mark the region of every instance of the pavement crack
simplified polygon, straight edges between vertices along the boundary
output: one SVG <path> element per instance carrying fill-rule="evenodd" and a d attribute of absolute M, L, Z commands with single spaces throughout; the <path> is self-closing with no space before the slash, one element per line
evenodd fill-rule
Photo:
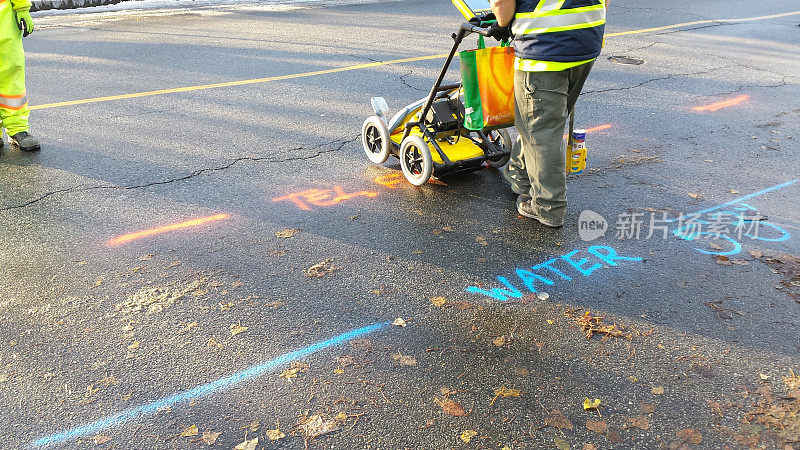
<path fill-rule="evenodd" d="M 406 77 L 413 75 L 413 70 L 409 70 L 408 73 L 399 76 L 399 78 L 402 84 L 411 89 L 422 92 L 425 92 L 426 90 L 416 87 L 411 85 L 407 82 Z"/>
<path fill-rule="evenodd" d="M 696 72 L 675 74 L 648 79 L 634 85 L 614 88 L 602 89 L 590 91 L 584 91 L 579 95 L 602 93 L 635 89 L 653 82 L 673 79 L 681 77 L 705 74 L 733 67 L 735 65 L 729 65 L 727 66 L 717 67 L 710 69 Z"/>
<path fill-rule="evenodd" d="M 251 156 L 238 157 L 221 166 L 198 169 L 188 174 L 163 180 L 122 186 L 114 185 L 75 186 L 51 191 L 20 204 L 0 208 L 0 211 L 7 211 L 29 207 L 49 198 L 58 195 L 101 190 L 133 190 L 165 185 L 189 180 L 205 174 L 224 171 L 242 162 L 247 161 L 261 163 L 281 163 L 295 161 L 308 161 L 319 157 L 323 155 L 339 151 L 349 144 L 359 140 L 360 135 L 351 139 L 332 141 L 309 148 L 308 150 L 317 150 L 312 154 L 282 158 Z M 304 147 L 288 149 L 288 152 L 303 151 Z"/>

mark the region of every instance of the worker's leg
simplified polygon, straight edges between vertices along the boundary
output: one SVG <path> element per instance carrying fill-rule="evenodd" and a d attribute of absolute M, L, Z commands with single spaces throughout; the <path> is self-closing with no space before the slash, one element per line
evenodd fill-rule
<path fill-rule="evenodd" d="M 522 142 L 521 155 L 531 186 L 529 193 L 532 198 L 531 204 L 534 214 L 540 217 L 550 224 L 563 224 L 566 211 L 566 156 L 563 146 L 563 135 L 567 117 L 567 107 L 570 82 L 570 71 L 550 72 L 525 72 L 517 71 L 515 82 L 515 92 L 518 109 L 516 124 Z"/>
<path fill-rule="evenodd" d="M 520 119 L 522 116 L 519 106 L 519 102 L 515 102 L 515 124 L 516 128 L 520 134 L 513 144 L 509 161 L 507 165 L 502 170 L 502 175 L 509 183 L 513 192 L 517 194 L 526 194 L 530 191 L 531 187 L 522 152 L 523 141 L 522 134 L 520 130 L 524 129 L 524 124 L 520 124 Z"/>
<path fill-rule="evenodd" d="M 568 95 L 568 112 L 572 111 L 582 90 L 586 80 L 593 66 L 594 61 L 588 63 L 569 69 L 570 76 L 569 74 L 570 83 Z"/>
<path fill-rule="evenodd" d="M 29 129 L 28 122 L 29 112 L 25 89 L 25 63 L 20 30 L 16 25 L 13 11 L 9 1 L 0 3 L 0 56 L 0 108 L 0 120 L 8 135 L 12 136 Z"/>

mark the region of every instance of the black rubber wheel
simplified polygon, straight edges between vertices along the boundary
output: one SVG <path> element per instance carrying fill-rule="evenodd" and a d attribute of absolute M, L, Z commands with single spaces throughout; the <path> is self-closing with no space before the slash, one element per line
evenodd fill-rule
<path fill-rule="evenodd" d="M 428 146 L 422 137 L 414 135 L 410 135 L 402 142 L 400 152 L 400 161 L 402 170 L 407 180 L 412 184 L 416 186 L 424 185 L 431 177 L 433 170 L 433 163 L 430 151 Z"/>
<path fill-rule="evenodd" d="M 382 164 L 387 160 L 390 155 L 390 151 L 391 145 L 389 133 L 386 125 L 380 117 L 376 116 L 370 116 L 364 122 L 362 128 L 362 141 L 365 153 L 370 161 L 376 164 Z"/>
<path fill-rule="evenodd" d="M 494 130 L 487 133 L 487 136 L 492 143 L 501 148 L 509 152 L 510 152 L 513 144 L 511 141 L 510 136 L 507 130 L 503 129 L 499 130 Z M 510 159 L 510 153 L 509 155 L 503 156 L 496 159 L 486 159 L 489 166 L 496 168 L 501 168 L 507 164 Z"/>

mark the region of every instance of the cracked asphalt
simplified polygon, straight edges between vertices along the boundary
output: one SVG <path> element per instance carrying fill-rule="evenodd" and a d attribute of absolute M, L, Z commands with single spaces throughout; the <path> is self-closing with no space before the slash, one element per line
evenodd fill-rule
<path fill-rule="evenodd" d="M 393 112 L 423 96 L 437 75 L 442 58 L 460 21 L 449 0 L 411 0 L 276 10 L 259 5 L 39 17 L 39 30 L 25 41 L 32 130 L 42 141 L 43 151 L 29 156 L 7 146 L 0 156 L 0 370 L 0 448 L 185 448 L 230 448 L 258 437 L 257 448 L 276 448 L 796 448 L 800 437 L 800 310 L 799 177 L 800 99 L 800 12 L 791 0 L 681 2 L 668 8 L 618 0 L 610 4 L 606 44 L 577 106 L 577 124 L 588 129 L 588 169 L 570 177 L 567 226 L 551 231 L 515 214 L 513 197 L 494 168 L 445 178 L 416 189 L 403 181 L 396 159 L 375 167 L 364 156 L 359 135 L 372 96 L 384 96 Z M 608 231 L 590 243 L 578 230 L 585 209 L 607 220 Z M 307 421 L 316 416 L 338 430 L 317 436 Z M 612 63 L 611 55 L 644 59 L 642 66 Z M 584 410 L 584 400 L 601 399 L 599 408 Z M 459 77 L 456 63 L 447 80 Z M 387 325 L 401 317 L 407 326 Z"/>

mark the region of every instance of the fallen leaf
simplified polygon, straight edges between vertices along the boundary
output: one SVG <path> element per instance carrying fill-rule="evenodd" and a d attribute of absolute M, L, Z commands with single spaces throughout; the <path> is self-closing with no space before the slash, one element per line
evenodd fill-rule
<path fill-rule="evenodd" d="M 757 259 L 761 258 L 763 256 L 763 252 L 759 250 L 754 250 L 749 252 L 750 255 Z"/>
<path fill-rule="evenodd" d="M 134 341 L 133 343 L 128 346 L 127 347 L 128 350 L 134 351 L 140 348 L 140 342 L 138 341 Z"/>
<path fill-rule="evenodd" d="M 222 349 L 223 347 L 223 345 L 219 343 L 212 337 L 207 341 L 207 345 L 209 348 L 213 348 Z"/>
<path fill-rule="evenodd" d="M 522 393 L 521 390 L 510 388 L 502 387 L 494 390 L 495 396 L 500 396 L 498 397 L 505 398 L 520 397 Z"/>
<path fill-rule="evenodd" d="M 655 386 L 651 388 L 652 393 L 656 395 L 663 395 L 665 391 L 664 390 L 663 386 Z"/>
<path fill-rule="evenodd" d="M 567 429 L 572 430 L 573 426 L 567 417 L 561 411 L 557 410 L 552 410 L 548 415 L 546 419 L 546 425 L 554 427 L 560 429 Z"/>
<path fill-rule="evenodd" d="M 723 265 L 725 266 L 729 266 L 732 264 L 731 260 L 727 256 L 721 255 L 717 255 L 715 259 L 716 259 L 717 264 Z"/>
<path fill-rule="evenodd" d="M 401 318 L 397 318 L 393 323 L 392 321 L 392 325 L 400 327 L 403 327 L 407 326 L 407 322 L 403 319 Z"/>
<path fill-rule="evenodd" d="M 476 242 L 485 247 L 489 245 L 487 240 L 486 238 L 481 236 L 477 236 L 475 239 Z"/>
<path fill-rule="evenodd" d="M 469 443 L 472 439 L 473 438 L 479 434 L 476 431 L 472 430 L 465 430 L 465 431 L 461 433 L 460 438 L 464 443 Z"/>
<path fill-rule="evenodd" d="M 336 368 L 338 369 L 334 369 L 333 372 L 338 375 L 343 375 L 345 373 L 344 369 L 340 368 Z"/>
<path fill-rule="evenodd" d="M 292 381 L 292 378 L 297 378 L 299 370 L 299 369 L 295 368 L 291 368 L 283 371 L 279 376 L 279 377 L 286 378 L 287 381 L 290 382 Z"/>
<path fill-rule="evenodd" d="M 276 238 L 290 238 L 294 236 L 300 232 L 300 230 L 296 229 L 285 229 L 275 233 Z"/>
<path fill-rule="evenodd" d="M 218 432 L 204 431 L 201 438 L 208 446 L 213 445 L 221 434 L 222 433 Z"/>
<path fill-rule="evenodd" d="M 182 437 L 188 437 L 197 436 L 199 435 L 199 431 L 197 426 L 196 425 L 192 425 L 188 427 L 179 435 Z"/>
<path fill-rule="evenodd" d="M 246 439 L 235 447 L 234 446 L 234 450 L 255 450 L 259 440 L 258 436 L 250 441 Z"/>
<path fill-rule="evenodd" d="M 444 413 L 448 415 L 455 416 L 465 416 L 468 414 L 461 405 L 455 401 L 446 397 L 441 400 L 435 397 L 434 398 L 435 402 L 442 408 Z"/>
<path fill-rule="evenodd" d="M 515 367 L 514 372 L 516 375 L 527 376 L 530 374 L 529 370 L 523 367 Z"/>
<path fill-rule="evenodd" d="M 690 198 L 697 199 L 701 196 L 700 195 L 696 193 L 688 193 L 688 195 Z"/>
<path fill-rule="evenodd" d="M 94 442 L 96 445 L 100 445 L 110 441 L 111 439 L 112 438 L 106 435 L 100 434 L 93 438 Z"/>
<path fill-rule="evenodd" d="M 492 341 L 497 347 L 501 347 L 507 343 L 505 335 L 502 335 L 492 340 Z"/>
<path fill-rule="evenodd" d="M 300 428 L 306 436 L 307 438 L 312 439 L 333 432 L 338 431 L 339 427 L 334 419 L 324 418 L 320 415 L 312 415 L 300 424 Z"/>
<path fill-rule="evenodd" d="M 447 299 L 444 297 L 433 297 L 435 298 L 431 298 L 431 302 L 432 302 L 434 306 L 442 308 L 440 307 L 444 306 L 447 303 Z"/>
<path fill-rule="evenodd" d="M 709 243 L 709 247 L 712 249 L 717 250 L 723 250 L 723 248 L 721 245 L 714 243 Z"/>
<path fill-rule="evenodd" d="M 232 336 L 235 336 L 242 333 L 247 331 L 249 327 L 243 326 L 240 324 L 235 324 L 230 326 L 230 331 Z"/>
<path fill-rule="evenodd" d="M 560 450 L 570 450 L 570 446 L 568 442 L 563 439 L 559 438 L 555 438 L 554 441 L 555 446 Z"/>
<path fill-rule="evenodd" d="M 771 376 L 764 374 L 759 374 L 761 381 L 768 381 L 771 377 Z"/>
<path fill-rule="evenodd" d="M 583 446 L 583 450 L 596 450 L 596 448 L 593 444 L 589 443 L 585 443 Z"/>
<path fill-rule="evenodd" d="M 585 398 L 583 405 L 584 410 L 587 411 L 594 409 L 597 409 L 601 403 L 601 399 L 596 399 L 593 401 L 588 398 Z"/>
<path fill-rule="evenodd" d="M 306 269 L 305 274 L 308 277 L 312 277 L 319 278 L 327 274 L 334 272 L 339 269 L 333 265 L 334 258 L 329 258 Z"/>
<path fill-rule="evenodd" d="M 587 419 L 586 426 L 589 430 L 602 434 L 606 434 L 608 430 L 608 426 L 605 420 L 600 421 L 588 420 Z"/>
<path fill-rule="evenodd" d="M 654 413 L 655 409 L 655 405 L 653 404 L 645 403 L 640 405 L 640 412 L 643 414 L 650 414 Z"/>
<path fill-rule="evenodd" d="M 267 437 L 272 441 L 280 440 L 286 436 L 283 432 L 278 429 L 273 429 L 275 430 L 267 430 L 266 433 Z"/>
<path fill-rule="evenodd" d="M 689 443 L 696 445 L 700 444 L 703 439 L 702 435 L 696 430 L 692 428 L 687 428 L 676 432 L 677 437 L 684 442 Z"/>
<path fill-rule="evenodd" d="M 608 440 L 613 443 L 617 444 L 622 442 L 622 439 L 617 429 L 613 427 L 609 427 L 609 429 L 607 435 Z"/>
<path fill-rule="evenodd" d="M 647 430 L 650 428 L 650 424 L 646 416 L 642 415 L 632 418 L 626 418 L 629 427 L 633 427 L 638 428 L 642 430 Z"/>
<path fill-rule="evenodd" d="M 400 366 L 404 366 L 413 367 L 417 366 L 417 362 L 416 358 L 407 355 L 403 355 L 398 361 L 400 365 Z"/>
<path fill-rule="evenodd" d="M 241 429 L 246 429 L 250 431 L 251 432 L 257 432 L 261 425 L 259 420 L 255 419 L 249 424 L 245 426 L 240 428 Z"/>

